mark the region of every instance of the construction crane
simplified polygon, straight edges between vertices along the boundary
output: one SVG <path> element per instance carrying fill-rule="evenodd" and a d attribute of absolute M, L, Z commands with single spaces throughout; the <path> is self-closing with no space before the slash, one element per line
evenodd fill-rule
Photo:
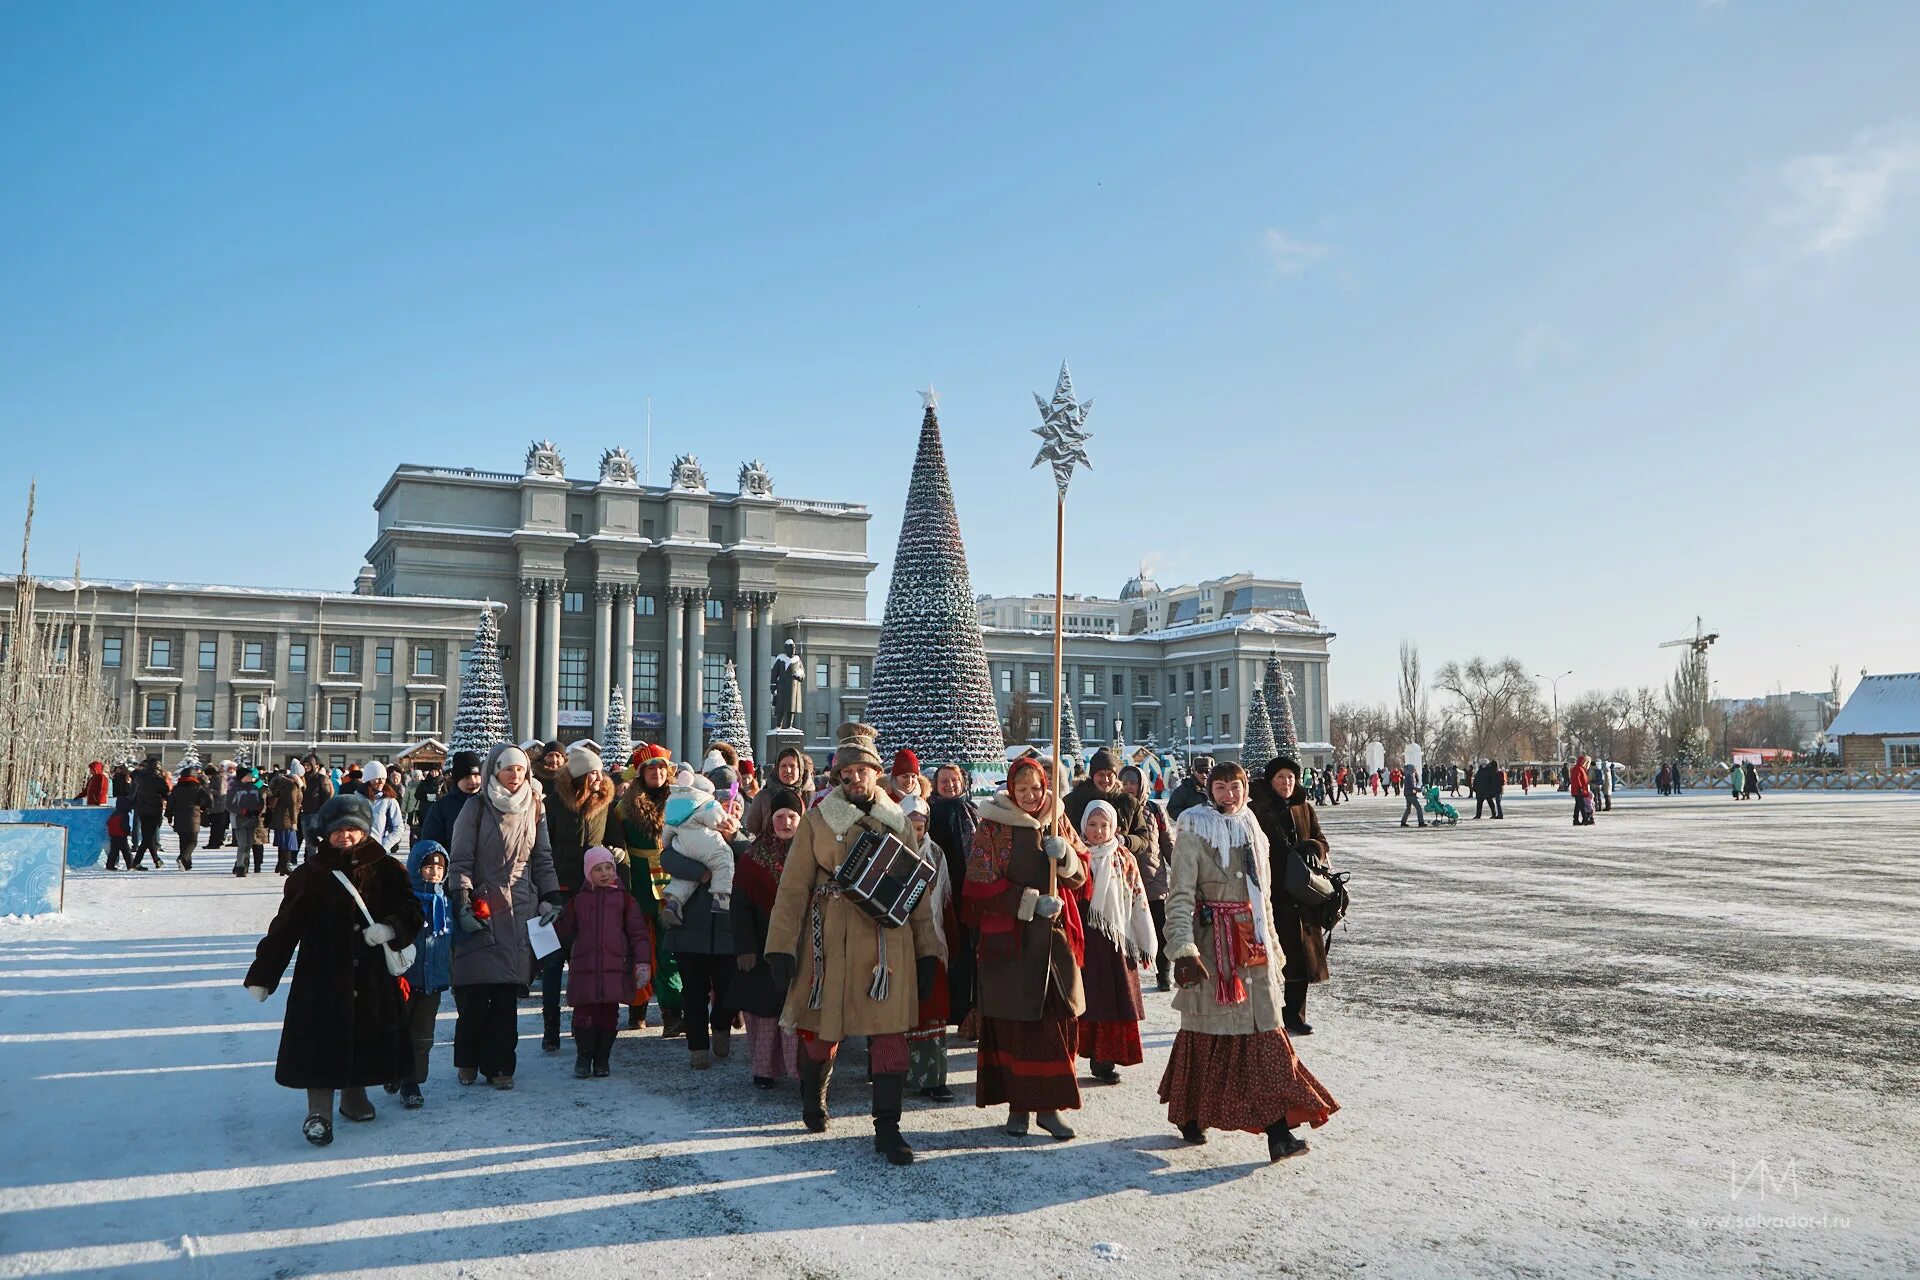
<path fill-rule="evenodd" d="M 1696 616 L 1696 627 L 1693 635 L 1661 643 L 1658 648 L 1686 647 L 1693 654 L 1699 668 L 1698 680 L 1700 724 L 1705 727 L 1710 686 L 1707 673 L 1708 650 L 1719 638 L 1719 633 L 1705 633 L 1701 617 Z"/>

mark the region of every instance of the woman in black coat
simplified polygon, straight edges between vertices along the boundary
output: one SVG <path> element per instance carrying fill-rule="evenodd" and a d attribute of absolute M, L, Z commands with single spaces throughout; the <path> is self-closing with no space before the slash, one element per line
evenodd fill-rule
<path fill-rule="evenodd" d="M 1308 985 L 1328 980 L 1327 937 L 1315 920 L 1309 919 L 1285 892 L 1285 857 L 1296 848 L 1311 862 L 1328 865 L 1329 847 L 1314 810 L 1300 784 L 1301 766 L 1290 758 L 1276 757 L 1265 769 L 1262 783 L 1256 788 L 1249 805 L 1268 840 L 1272 862 L 1271 895 L 1274 930 L 1284 956 L 1283 1022 L 1290 1036 L 1312 1035 L 1312 1027 L 1304 1020 Z"/>
<path fill-rule="evenodd" d="M 388 970 L 381 948 L 403 949 L 414 942 L 424 921 L 405 866 L 370 836 L 372 807 L 361 795 L 339 795 L 328 801 L 315 816 L 323 840 L 318 853 L 287 875 L 282 901 L 246 977 L 247 990 L 262 1002 L 272 994 L 298 948 L 274 1075 L 280 1086 L 306 1090 L 308 1114 L 302 1130 L 310 1142 L 323 1147 L 331 1142 L 334 1090 L 340 1090 L 340 1113 L 352 1121 L 372 1121 L 376 1115 L 365 1088 L 407 1077 L 414 1056 L 398 981 Z M 347 876 L 375 921 L 371 926 L 335 871 Z"/>

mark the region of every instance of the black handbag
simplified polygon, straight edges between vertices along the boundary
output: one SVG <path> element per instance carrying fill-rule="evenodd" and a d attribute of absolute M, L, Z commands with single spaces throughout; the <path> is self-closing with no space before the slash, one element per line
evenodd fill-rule
<path fill-rule="evenodd" d="M 1328 868 L 1317 862 L 1310 862 L 1297 846 L 1287 851 L 1283 874 L 1283 889 L 1290 900 L 1303 907 L 1318 907 L 1335 896 L 1336 886 Z"/>

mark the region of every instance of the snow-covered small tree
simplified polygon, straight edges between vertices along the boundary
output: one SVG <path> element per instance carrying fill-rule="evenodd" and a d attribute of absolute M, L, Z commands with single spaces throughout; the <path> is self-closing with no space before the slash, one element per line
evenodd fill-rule
<path fill-rule="evenodd" d="M 1299 747 L 1292 702 L 1294 689 L 1290 674 L 1286 672 L 1276 653 L 1270 653 L 1263 673 L 1262 690 L 1266 703 L 1270 726 L 1277 754 L 1297 759 Z"/>
<path fill-rule="evenodd" d="M 1059 753 L 1070 777 L 1076 775 L 1084 768 L 1084 745 L 1077 719 L 1077 713 L 1063 692 L 1060 701 L 1061 738 L 1064 744 Z M 1043 726 L 1043 731 L 1051 735 L 1053 726 L 1050 722 Z"/>
<path fill-rule="evenodd" d="M 507 699 L 499 658 L 499 625 L 494 610 L 484 609 L 476 627 L 469 659 L 461 680 L 459 699 L 449 745 L 451 751 L 472 751 L 484 755 L 495 745 L 512 741 Z"/>
<path fill-rule="evenodd" d="M 934 394 L 926 392 L 917 452 L 910 479 L 866 709 L 866 719 L 876 727 L 883 758 L 909 746 L 927 766 L 952 761 L 980 774 L 1005 769 L 1004 746 L 967 561 L 941 440 Z"/>
<path fill-rule="evenodd" d="M 179 762 L 178 771 L 183 773 L 189 769 L 198 769 L 202 767 L 202 759 L 199 752 L 196 738 L 190 734 L 188 743 Z"/>
<path fill-rule="evenodd" d="M 251 741 L 243 739 L 238 742 L 234 759 L 237 767 L 242 770 L 253 767 L 253 757 L 254 747 Z"/>
<path fill-rule="evenodd" d="M 751 757 L 754 753 L 743 700 L 734 663 L 730 659 L 725 665 L 723 682 L 715 714 L 715 723 L 709 747 L 716 741 L 724 741 L 732 745 L 741 757 Z"/>
<path fill-rule="evenodd" d="M 1259 772 L 1270 760 L 1279 755 L 1263 690 L 1256 690 L 1249 703 L 1242 751 L 1241 764 L 1251 772 Z"/>
<path fill-rule="evenodd" d="M 624 768 L 631 755 L 631 737 L 624 689 L 618 682 L 612 686 L 609 697 L 607 720 L 602 729 L 601 738 L 603 760 L 609 770 Z"/>

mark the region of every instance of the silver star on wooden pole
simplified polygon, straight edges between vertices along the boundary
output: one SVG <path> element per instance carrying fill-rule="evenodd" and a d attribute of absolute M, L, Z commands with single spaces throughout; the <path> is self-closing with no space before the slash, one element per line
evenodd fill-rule
<path fill-rule="evenodd" d="M 1075 398 L 1069 369 L 1064 361 L 1051 402 L 1037 393 L 1035 399 L 1042 416 L 1042 425 L 1033 431 L 1044 442 L 1032 465 L 1036 467 L 1045 462 L 1051 465 L 1058 491 L 1063 497 L 1067 491 L 1075 465 L 1092 466 L 1085 447 L 1091 435 L 1083 427 L 1094 401 L 1079 402 Z"/>

